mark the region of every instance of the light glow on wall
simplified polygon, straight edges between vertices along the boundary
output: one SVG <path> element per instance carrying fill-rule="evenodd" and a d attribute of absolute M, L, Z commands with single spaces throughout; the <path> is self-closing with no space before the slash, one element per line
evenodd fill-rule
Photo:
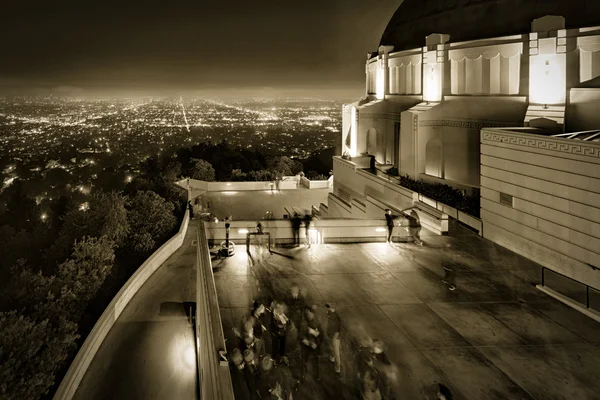
<path fill-rule="evenodd" d="M 384 69 L 378 66 L 376 70 L 376 98 L 379 99 L 384 99 L 385 95 L 385 73 Z"/>
<path fill-rule="evenodd" d="M 423 100 L 429 102 L 438 102 L 442 100 L 442 64 L 436 64 L 424 64 L 423 69 Z"/>
<path fill-rule="evenodd" d="M 378 232 L 385 232 L 388 230 L 385 228 L 383 228 L 379 227 L 381 228 L 376 228 L 375 231 Z"/>
<path fill-rule="evenodd" d="M 566 54 L 546 54 L 531 57 L 530 62 L 530 103 L 537 104 L 564 104 L 566 100 L 566 69 L 565 71 L 566 58 Z"/>
<path fill-rule="evenodd" d="M 249 230 L 247 229 L 240 229 L 239 228 L 238 233 L 243 234 L 248 234 L 249 232 Z"/>
<path fill-rule="evenodd" d="M 314 228 L 312 228 L 308 230 L 308 235 L 309 235 L 308 239 L 309 243 L 314 244 L 320 244 L 322 243 L 322 239 L 321 234 L 319 230 Z"/>
<path fill-rule="evenodd" d="M 356 107 L 353 106 L 351 109 L 351 128 L 350 133 L 351 137 L 350 150 L 350 155 L 354 157 L 355 156 L 357 156 L 357 111 Z"/>

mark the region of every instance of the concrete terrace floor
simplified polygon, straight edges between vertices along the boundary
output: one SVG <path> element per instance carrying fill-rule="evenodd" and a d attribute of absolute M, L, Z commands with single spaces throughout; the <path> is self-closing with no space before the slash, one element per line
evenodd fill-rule
<path fill-rule="evenodd" d="M 274 286 L 275 298 L 284 297 L 293 281 L 306 289 L 311 302 L 319 306 L 318 317 L 326 324 L 323 304 L 334 300 L 342 320 L 342 374 L 336 377 L 325 353 L 320 357 L 322 383 L 308 379 L 294 395 L 294 399 L 359 398 L 357 372 L 358 353 L 357 346 L 371 338 L 379 338 L 387 344 L 387 354 L 394 366 L 392 370 L 392 391 L 397 399 L 434 399 L 434 383 L 441 382 L 451 387 L 455 399 L 600 399 L 600 324 L 538 291 L 532 284 L 539 282 L 540 272 L 539 266 L 474 234 L 461 226 L 453 225 L 450 236 L 425 236 L 423 248 L 409 243 L 389 245 L 382 243 L 317 245 L 310 248 L 275 248 L 276 252 L 284 255 L 253 252 L 260 265 L 267 270 Z M 232 329 L 249 310 L 253 296 L 251 273 L 252 266 L 245 251 L 239 251 L 234 257 L 213 263 L 228 352 L 237 342 Z M 452 265 L 456 272 L 456 290 L 450 291 L 442 282 L 443 266 Z M 298 366 L 289 348 L 292 370 Z"/>
<path fill-rule="evenodd" d="M 190 223 L 183 245 L 150 277 L 125 308 L 108 334 L 91 363 L 74 397 L 83 400 L 106 399 L 119 399 L 138 400 L 197 399 L 197 367 L 195 347 L 194 329 L 188 322 L 182 302 L 195 302 L 196 284 L 196 246 L 192 246 L 192 241 L 196 239 L 197 224 Z"/>
<path fill-rule="evenodd" d="M 272 211 L 276 219 L 282 219 L 285 212 L 284 207 L 295 207 L 303 211 L 310 210 L 312 205 L 318 207 L 320 203 L 327 203 L 328 194 L 332 189 L 308 189 L 301 187 L 297 189 L 275 191 L 265 190 L 251 191 L 237 191 L 207 192 L 201 196 L 204 202 L 208 201 L 210 205 L 210 212 L 222 219 L 228 215 L 232 215 L 234 220 L 257 220 L 262 219 L 265 215 L 266 211 Z"/>

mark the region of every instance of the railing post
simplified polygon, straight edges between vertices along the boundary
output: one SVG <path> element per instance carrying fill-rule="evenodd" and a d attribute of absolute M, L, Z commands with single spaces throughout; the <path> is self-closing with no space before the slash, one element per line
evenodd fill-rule
<path fill-rule="evenodd" d="M 586 285 L 586 308 L 590 309 L 590 287 Z"/>
<path fill-rule="evenodd" d="M 541 285 L 544 286 L 545 286 L 544 275 L 545 267 L 542 267 L 541 272 Z"/>

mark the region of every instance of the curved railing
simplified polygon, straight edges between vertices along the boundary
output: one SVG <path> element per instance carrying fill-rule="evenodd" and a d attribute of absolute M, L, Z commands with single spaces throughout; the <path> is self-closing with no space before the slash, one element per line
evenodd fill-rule
<path fill-rule="evenodd" d="M 187 210 L 178 232 L 152 254 L 137 270 L 129 279 L 113 299 L 95 325 L 74 359 L 54 396 L 54 400 L 72 399 L 94 357 L 116 320 L 132 298 L 148 279 L 182 244 L 187 231 L 189 220 L 189 215 Z"/>
<path fill-rule="evenodd" d="M 205 229 L 203 222 L 199 220 L 197 234 L 197 282 L 196 333 L 197 343 L 198 373 L 201 399 L 222 400 L 233 400 L 234 396 L 229 366 L 225 354 L 225 341 L 218 302 L 217 294 Z"/>

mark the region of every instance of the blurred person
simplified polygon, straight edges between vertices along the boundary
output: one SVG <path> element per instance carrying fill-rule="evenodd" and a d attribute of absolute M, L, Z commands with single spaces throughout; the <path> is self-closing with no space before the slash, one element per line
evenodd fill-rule
<path fill-rule="evenodd" d="M 421 241 L 420 236 L 421 226 L 419 217 L 415 210 L 412 210 L 410 214 L 411 215 L 407 215 L 408 223 L 408 231 L 409 235 L 413 238 L 414 243 L 420 246 L 424 243 Z"/>
<path fill-rule="evenodd" d="M 290 379 L 288 378 L 287 367 L 283 364 L 276 367 L 273 358 L 266 356 L 261 360 L 261 365 L 259 389 L 261 399 L 284 400 L 292 400 L 292 393 Z"/>
<path fill-rule="evenodd" d="M 443 384 L 439 383 L 438 382 L 437 399 L 440 400 L 453 400 L 453 396 L 449 388 Z"/>
<path fill-rule="evenodd" d="M 311 245 L 309 232 L 310 228 L 310 225 L 312 221 L 312 216 L 310 212 L 305 214 L 304 219 L 305 231 L 305 235 L 306 245 L 310 248 Z"/>
<path fill-rule="evenodd" d="M 246 380 L 245 371 L 244 372 L 245 366 L 244 359 L 242 353 L 239 348 L 234 348 L 231 353 L 230 359 L 231 363 L 231 374 L 232 382 L 236 399 L 240 399 L 245 400 L 250 398 L 250 390 L 248 387 Z"/>
<path fill-rule="evenodd" d="M 188 204 L 189 218 L 192 219 L 194 218 L 194 208 L 191 202 L 191 200 L 188 200 Z"/>
<path fill-rule="evenodd" d="M 339 315 L 336 311 L 335 305 L 331 303 L 326 304 L 328 321 L 327 328 L 327 336 L 329 340 L 329 353 L 330 351 L 329 359 L 334 365 L 334 371 L 339 374 L 341 371 L 341 337 L 340 339 L 341 331 L 341 321 Z"/>
<path fill-rule="evenodd" d="M 290 294 L 287 300 L 288 307 L 290 318 L 295 328 L 297 336 L 298 341 L 300 341 L 300 336 L 299 332 L 301 324 L 303 317 L 303 312 L 306 305 L 305 299 L 300 290 L 299 286 L 295 283 L 293 283 L 290 289 Z"/>
<path fill-rule="evenodd" d="M 276 363 L 289 363 L 286 354 L 286 342 L 290 324 L 289 318 L 287 317 L 285 303 L 274 301 L 272 307 L 271 333 L 272 337 L 272 355 Z"/>
<path fill-rule="evenodd" d="M 299 234 L 302 221 L 299 214 L 295 213 L 293 217 L 291 219 L 292 228 L 293 232 L 293 242 L 294 247 L 299 246 L 300 244 L 300 239 Z"/>
<path fill-rule="evenodd" d="M 263 304 L 255 301 L 253 307 L 251 314 L 253 324 L 252 325 L 253 334 L 254 338 L 254 349 L 257 359 L 260 359 L 264 352 L 265 347 L 264 342 L 264 337 L 263 333 L 268 329 L 265 326 L 265 313 L 266 309 Z"/>
<path fill-rule="evenodd" d="M 246 349 L 243 354 L 244 360 L 244 372 L 246 383 L 248 387 L 250 394 L 250 398 L 254 400 L 260 398 L 258 387 L 260 376 L 259 378 L 259 373 L 255 358 L 254 353 L 251 349 Z"/>
<path fill-rule="evenodd" d="M 249 348 L 253 349 L 254 345 L 254 321 L 251 314 L 242 317 L 239 328 L 234 328 L 234 334 L 238 337 L 239 341 L 239 348 L 243 351 Z"/>
<path fill-rule="evenodd" d="M 388 400 L 392 398 L 392 381 L 396 381 L 396 373 L 393 365 L 386 353 L 387 347 L 383 341 L 379 339 L 373 339 L 371 351 L 372 353 L 372 358 L 374 362 L 374 368 L 376 368 L 379 374 L 380 380 L 379 389 L 383 399 Z"/>
<path fill-rule="evenodd" d="M 319 322 L 315 316 L 315 309 L 312 307 L 306 307 L 304 317 L 305 315 L 301 330 L 301 341 L 302 345 L 301 350 L 302 365 L 301 380 L 304 379 L 308 370 L 308 366 L 309 362 L 313 361 L 315 372 L 315 379 L 320 382 L 319 357 L 323 335 L 323 330 Z"/>
<path fill-rule="evenodd" d="M 375 362 L 374 358 L 370 355 L 367 355 L 362 369 L 358 376 L 361 381 L 362 388 L 361 395 L 361 400 L 381 400 L 383 399 L 380 388 L 381 382 L 380 374 L 374 366 Z"/>

